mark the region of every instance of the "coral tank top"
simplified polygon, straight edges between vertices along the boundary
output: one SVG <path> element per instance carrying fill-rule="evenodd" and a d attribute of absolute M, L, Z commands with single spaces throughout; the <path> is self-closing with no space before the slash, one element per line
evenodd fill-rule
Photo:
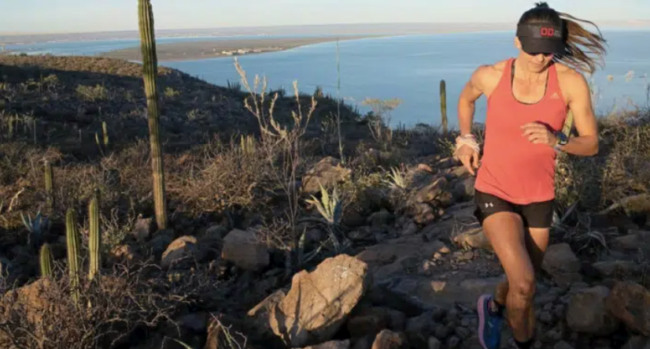
<path fill-rule="evenodd" d="M 550 64 L 545 93 L 541 100 L 533 104 L 527 104 L 516 100 L 512 91 L 512 69 L 515 58 L 509 58 L 499 82 L 487 102 L 487 114 L 485 124 L 484 152 L 478 172 L 475 187 L 479 191 L 494 195 L 515 204 L 526 204 L 551 200 L 555 198 L 555 168 L 556 152 L 551 146 L 531 143 L 523 134 L 522 125 L 531 122 L 538 122 L 546 125 L 554 131 L 559 131 L 563 127 L 567 113 L 567 107 L 561 93 L 555 63 Z"/>

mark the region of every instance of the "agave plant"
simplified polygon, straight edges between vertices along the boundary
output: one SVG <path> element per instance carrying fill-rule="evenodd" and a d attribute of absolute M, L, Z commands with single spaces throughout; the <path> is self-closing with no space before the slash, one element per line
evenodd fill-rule
<path fill-rule="evenodd" d="M 48 218 L 44 216 L 42 216 L 40 210 L 39 210 L 33 221 L 29 213 L 26 217 L 21 211 L 21 218 L 24 225 L 29 232 L 28 239 L 28 243 L 37 246 L 40 242 L 44 233 L 48 232 L 50 228 L 50 222 Z"/>
<path fill-rule="evenodd" d="M 406 189 L 406 180 L 404 174 L 396 167 L 392 167 L 391 169 L 391 173 L 387 174 L 390 180 L 387 181 L 391 186 L 396 187 L 402 189 Z"/>
<path fill-rule="evenodd" d="M 310 204 L 314 205 L 325 221 L 330 225 L 339 225 L 342 215 L 342 202 L 339 197 L 338 192 L 336 188 L 334 188 L 331 196 L 326 189 L 320 184 L 321 198 L 319 201 L 315 196 L 312 195 L 310 200 L 305 200 Z"/>

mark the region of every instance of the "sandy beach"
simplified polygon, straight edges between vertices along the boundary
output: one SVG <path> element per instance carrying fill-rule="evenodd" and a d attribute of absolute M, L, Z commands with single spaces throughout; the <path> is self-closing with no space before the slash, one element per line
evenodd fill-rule
<path fill-rule="evenodd" d="M 158 61 L 174 61 L 193 60 L 232 56 L 255 54 L 286 50 L 302 46 L 339 40 L 349 40 L 376 37 L 380 36 L 367 35 L 363 36 L 359 35 L 354 36 L 328 37 L 286 38 L 250 39 L 244 39 L 220 40 L 187 42 L 166 44 L 157 44 Z M 139 46 L 130 48 L 107 52 L 102 54 L 102 56 L 137 61 L 141 61 L 141 52 Z"/>

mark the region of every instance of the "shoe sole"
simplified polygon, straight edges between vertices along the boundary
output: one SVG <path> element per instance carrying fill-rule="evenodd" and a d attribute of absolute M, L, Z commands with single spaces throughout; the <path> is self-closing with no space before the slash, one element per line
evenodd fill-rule
<path fill-rule="evenodd" d="M 479 322 L 478 335 L 481 346 L 485 349 L 489 349 L 486 344 L 484 340 L 484 335 L 485 317 L 486 315 L 484 309 L 484 305 L 485 299 L 489 296 L 487 295 L 484 295 L 480 296 L 477 302 L 477 309 L 479 317 Z"/>

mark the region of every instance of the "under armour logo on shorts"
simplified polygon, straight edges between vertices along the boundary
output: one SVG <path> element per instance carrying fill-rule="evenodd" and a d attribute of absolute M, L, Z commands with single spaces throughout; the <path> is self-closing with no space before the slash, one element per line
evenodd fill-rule
<path fill-rule="evenodd" d="M 491 203 L 485 203 L 485 207 L 488 208 L 489 207 L 493 207 L 493 204 Z"/>

